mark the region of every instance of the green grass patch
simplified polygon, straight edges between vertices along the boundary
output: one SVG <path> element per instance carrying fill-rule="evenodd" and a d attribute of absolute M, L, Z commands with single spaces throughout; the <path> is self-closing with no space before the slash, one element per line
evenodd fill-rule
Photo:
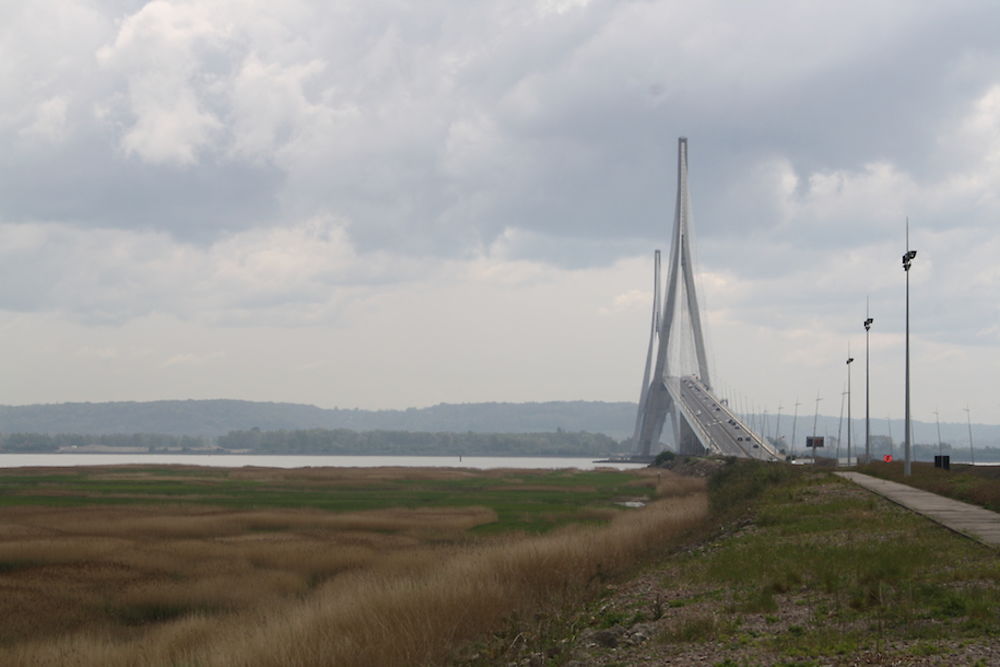
<path fill-rule="evenodd" d="M 39 561 L 19 559 L 15 560 L 0 561 L 0 575 L 6 574 L 34 567 L 40 564 Z"/>
<path fill-rule="evenodd" d="M 723 639 L 734 633 L 739 623 L 731 618 L 724 618 L 711 614 L 697 614 L 685 618 L 675 625 L 671 626 L 658 636 L 659 641 L 666 643 L 698 643 Z"/>
<path fill-rule="evenodd" d="M 860 472 L 885 479 L 905 484 L 958 500 L 977 505 L 1000 512 L 1000 466 L 985 466 L 955 465 L 949 470 L 933 467 L 932 463 L 918 462 L 911 462 L 911 476 L 904 476 L 903 464 L 898 462 L 888 464 L 882 463 L 873 463 L 857 468 Z"/>
<path fill-rule="evenodd" d="M 351 512 L 403 507 L 410 508 L 484 506 L 496 511 L 498 521 L 474 529 L 482 535 L 515 530 L 539 534 L 570 522 L 605 522 L 609 511 L 629 511 L 615 503 L 621 497 L 651 499 L 652 487 L 637 484 L 638 478 L 632 471 L 523 471 L 435 477 L 427 474 L 370 479 L 361 474 L 356 484 L 295 475 L 258 480 L 243 478 L 226 469 L 199 469 L 144 466 L 140 468 L 79 468 L 67 473 L 5 472 L 0 478 L 0 506 L 34 506 L 143 505 L 166 502 L 177 505 L 213 506 L 228 509 L 308 508 L 334 512 Z"/>
<path fill-rule="evenodd" d="M 763 644 L 773 651 L 783 654 L 786 658 L 801 660 L 805 659 L 809 662 L 792 661 L 785 664 L 819 664 L 816 659 L 824 659 L 821 664 L 827 664 L 829 659 L 847 656 L 871 647 L 872 643 L 867 632 L 856 630 L 848 630 L 821 625 L 812 627 L 793 625 L 783 632 L 768 637 Z"/>
<path fill-rule="evenodd" d="M 698 585 L 702 591 L 725 591 L 722 608 L 735 622 L 754 614 L 779 630 L 768 639 L 747 639 L 785 660 L 826 662 L 864 650 L 884 650 L 889 642 L 919 641 L 919 646 L 946 639 L 989 641 L 1000 634 L 1000 597 L 997 593 L 1000 567 L 995 551 L 956 535 L 927 520 L 823 472 L 794 467 L 736 461 L 724 467 L 710 485 L 712 511 L 726 525 L 749 525 L 679 559 L 681 570 L 671 577 Z M 703 612 L 689 618 L 680 609 L 681 622 L 662 639 L 671 642 L 698 642 L 722 631 L 715 616 Z M 808 622 L 803 622 L 796 609 L 807 611 Z"/>
<path fill-rule="evenodd" d="M 796 478 L 796 470 L 790 466 L 777 464 L 752 464 L 736 459 L 728 459 L 725 465 L 711 477 L 709 482 L 710 502 L 712 511 L 717 514 L 736 513 L 743 511 L 748 503 L 776 485 L 789 482 Z"/>

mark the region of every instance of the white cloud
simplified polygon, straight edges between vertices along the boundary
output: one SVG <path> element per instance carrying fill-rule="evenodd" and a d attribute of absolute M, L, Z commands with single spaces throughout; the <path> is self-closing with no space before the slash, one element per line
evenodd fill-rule
<path fill-rule="evenodd" d="M 946 219 L 959 218 L 968 223 L 992 226 L 1000 213 L 1000 197 L 997 193 L 1000 188 L 1000 83 L 991 86 L 976 99 L 971 100 L 964 116 L 954 127 L 943 133 L 940 139 L 940 148 L 947 171 L 940 181 L 934 184 L 929 201 L 936 216 Z"/>
<path fill-rule="evenodd" d="M 269 160 L 297 131 L 307 115 L 322 113 L 322 108 L 308 100 L 303 89 L 305 82 L 323 69 L 323 63 L 317 60 L 301 65 L 286 67 L 273 63 L 264 63 L 254 54 L 250 54 L 243 62 L 233 84 L 232 101 L 233 120 L 232 131 L 234 136 L 231 150 L 236 156 L 256 160 Z"/>
<path fill-rule="evenodd" d="M 169 83 L 147 80 L 134 84 L 132 91 L 132 108 L 137 118 L 136 122 L 123 137 L 122 146 L 127 154 L 134 154 L 153 164 L 170 163 L 181 165 L 190 165 L 196 162 L 199 154 L 210 144 L 214 133 L 221 128 L 221 122 L 211 114 L 200 110 L 195 97 L 190 91 L 179 89 Z"/>
<path fill-rule="evenodd" d="M 33 122 L 20 130 L 18 134 L 51 143 L 57 143 L 65 138 L 67 131 L 67 113 L 68 101 L 63 97 L 56 96 L 39 103 Z"/>
<path fill-rule="evenodd" d="M 913 201 L 918 191 L 917 187 L 907 175 L 900 173 L 894 165 L 886 163 L 865 164 L 861 171 L 840 170 L 810 174 L 806 190 L 790 210 L 793 217 L 819 227 L 836 227 L 841 234 L 857 228 L 870 228 L 872 222 L 879 220 L 899 220 L 905 213 L 907 203 Z"/>
<path fill-rule="evenodd" d="M 209 99 L 215 88 L 223 84 L 225 74 L 204 66 L 212 56 L 227 57 L 230 32 L 226 25 L 217 21 L 209 6 L 155 0 L 122 22 L 114 42 L 97 51 L 98 61 L 125 77 L 127 89 L 127 110 L 132 119 L 121 141 L 124 150 L 154 164 L 193 165 L 200 153 L 211 147 L 223 123 L 209 108 Z"/>
<path fill-rule="evenodd" d="M 652 304 L 652 293 L 636 289 L 631 289 L 615 296 L 612 301 L 611 305 L 600 308 L 599 312 L 603 315 L 610 316 L 617 316 L 624 311 L 631 311 L 637 308 L 649 310 Z"/>
<path fill-rule="evenodd" d="M 541 15 L 554 14 L 564 14 L 575 9 L 583 8 L 590 4 L 590 0 L 538 0 L 537 5 Z"/>

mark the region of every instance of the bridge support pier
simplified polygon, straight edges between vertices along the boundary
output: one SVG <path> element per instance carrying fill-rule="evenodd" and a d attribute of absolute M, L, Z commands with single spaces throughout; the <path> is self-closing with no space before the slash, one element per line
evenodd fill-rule
<path fill-rule="evenodd" d="M 671 418 L 676 424 L 675 428 L 677 448 L 678 453 L 685 455 L 701 456 L 705 455 L 706 451 L 704 447 L 686 419 L 680 418 L 676 410 L 671 410 Z"/>

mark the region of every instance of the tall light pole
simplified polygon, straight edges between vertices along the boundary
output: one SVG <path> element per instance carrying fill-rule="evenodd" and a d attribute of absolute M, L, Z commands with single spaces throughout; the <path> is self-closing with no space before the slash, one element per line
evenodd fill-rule
<path fill-rule="evenodd" d="M 847 384 L 847 466 L 851 465 L 852 452 L 851 403 L 851 364 L 854 360 L 848 351 L 849 356 L 846 362 L 848 379 Z"/>
<path fill-rule="evenodd" d="M 822 400 L 818 391 L 815 406 L 814 420 L 813 427 L 813 453 L 813 464 L 816 465 L 816 432 L 818 417 L 818 407 L 821 400 Z"/>
<path fill-rule="evenodd" d="M 940 429 L 940 423 L 939 414 L 936 409 L 934 413 L 936 417 L 937 431 L 939 447 L 939 456 L 943 455 L 943 447 Z"/>
<path fill-rule="evenodd" d="M 776 446 L 779 441 L 780 435 L 780 423 L 781 411 L 783 407 L 780 403 L 777 409 L 777 415 L 774 434 L 774 440 Z"/>
<path fill-rule="evenodd" d="M 912 438 L 911 429 L 910 375 L 909 323 L 909 271 L 913 260 L 918 252 L 909 248 L 908 231 L 908 220 L 907 218 L 906 235 L 906 251 L 902 257 L 903 268 L 906 276 L 906 315 L 905 338 L 905 413 L 904 436 L 904 476 L 911 476 L 911 442 Z"/>
<path fill-rule="evenodd" d="M 869 374 L 870 366 L 869 362 L 870 354 L 870 329 L 874 319 L 869 316 L 869 302 L 866 298 L 866 318 L 864 322 L 864 326 L 866 333 L 866 383 L 865 387 L 866 391 L 866 406 L 865 429 L 865 462 L 869 464 L 871 460 L 870 437 L 870 389 Z"/>
<path fill-rule="evenodd" d="M 796 397 L 796 401 L 794 405 L 793 427 L 792 434 L 792 438 L 790 447 L 792 457 L 795 453 L 796 441 L 795 441 L 797 421 L 797 411 L 800 403 Z"/>
<path fill-rule="evenodd" d="M 970 410 L 967 406 L 964 410 L 967 414 L 969 439 L 970 449 L 970 454 L 971 462 L 974 466 L 975 464 L 972 432 L 971 425 L 971 414 Z"/>
<path fill-rule="evenodd" d="M 892 437 L 891 416 L 887 415 L 887 425 L 889 441 L 889 451 L 890 457 L 894 458 L 895 454 L 894 449 Z"/>
<path fill-rule="evenodd" d="M 845 383 L 845 390 L 841 392 L 841 405 L 838 423 L 837 444 L 836 457 L 837 465 L 839 465 L 841 446 L 841 440 L 843 428 L 844 407 L 848 391 Z"/>

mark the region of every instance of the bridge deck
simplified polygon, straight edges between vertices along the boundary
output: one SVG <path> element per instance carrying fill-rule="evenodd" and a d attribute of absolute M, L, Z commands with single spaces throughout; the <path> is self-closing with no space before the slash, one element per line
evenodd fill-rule
<path fill-rule="evenodd" d="M 675 401 L 680 405 L 684 418 L 693 423 L 692 428 L 708 441 L 703 443 L 709 450 L 723 455 L 774 461 L 783 459 L 772 446 L 755 433 L 733 413 L 729 409 L 727 405 L 718 399 L 695 376 L 684 376 L 668 384 L 668 388 Z"/>

